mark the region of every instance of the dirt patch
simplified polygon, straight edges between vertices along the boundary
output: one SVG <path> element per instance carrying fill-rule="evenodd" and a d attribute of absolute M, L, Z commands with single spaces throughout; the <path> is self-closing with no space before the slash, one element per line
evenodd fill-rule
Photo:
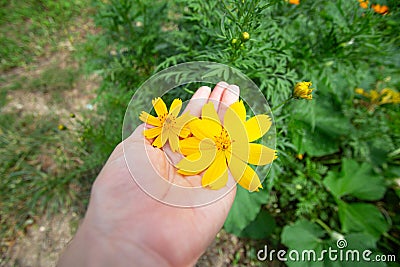
<path fill-rule="evenodd" d="M 235 255 L 243 250 L 243 245 L 241 241 L 235 236 L 227 233 L 222 229 L 217 235 L 214 241 L 208 248 L 204 255 L 200 258 L 196 265 L 198 267 L 224 267 L 231 266 L 233 261 L 235 260 Z"/>
<path fill-rule="evenodd" d="M 3 266 L 45 267 L 50 266 L 55 266 L 62 251 L 70 240 L 71 240 L 79 220 L 77 214 L 71 212 L 63 214 L 58 214 L 50 218 L 44 218 L 40 221 L 29 227 L 27 227 L 26 234 L 17 239 L 9 248 L 9 261 Z"/>
<path fill-rule="evenodd" d="M 10 246 L 9 261 L 3 266 L 8 267 L 14 266 L 33 267 L 45 267 L 56 266 L 60 255 L 72 238 L 76 230 L 79 223 L 79 217 L 74 213 L 58 214 L 50 219 L 44 218 L 36 224 L 28 228 L 26 234 L 16 240 L 15 244 Z M 246 242 L 233 235 L 221 230 L 218 234 L 214 241 L 197 263 L 195 267 L 217 267 L 240 266 L 260 266 L 247 261 L 245 254 Z"/>
<path fill-rule="evenodd" d="M 77 113 L 82 110 L 92 108 L 91 103 L 95 96 L 95 92 L 98 86 L 99 78 L 95 75 L 86 78 L 85 77 L 79 78 L 75 86 L 69 90 L 64 90 L 58 94 L 58 101 L 54 101 L 54 95 L 48 92 L 31 92 L 23 90 L 19 90 L 9 91 L 7 94 L 7 104 L 2 109 L 3 112 L 17 112 L 22 116 L 27 114 L 40 115 L 46 115 L 50 114 L 59 115 L 67 115 L 71 113 Z"/>

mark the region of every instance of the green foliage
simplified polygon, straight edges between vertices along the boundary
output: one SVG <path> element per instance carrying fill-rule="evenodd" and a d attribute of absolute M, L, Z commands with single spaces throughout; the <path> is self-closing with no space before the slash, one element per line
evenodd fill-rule
<path fill-rule="evenodd" d="M 369 259 L 373 259 L 376 254 L 376 239 L 361 233 L 354 233 L 343 236 L 335 232 L 331 232 L 328 236 L 322 227 L 316 224 L 305 220 L 299 220 L 292 225 L 288 225 L 283 228 L 282 235 L 282 242 L 291 249 L 285 256 L 288 260 L 286 263 L 290 266 L 385 266 L 385 262 L 369 262 L 364 260 L 362 256 L 363 251 L 368 249 L 372 252 Z M 347 242 L 346 246 L 340 248 L 337 244 L 338 240 L 344 240 Z M 331 249 L 334 253 L 330 253 Z M 341 256 L 343 260 L 339 260 Z"/>
<path fill-rule="evenodd" d="M 257 215 L 260 211 L 261 205 L 267 203 L 268 199 L 268 193 L 266 190 L 255 193 L 250 194 L 244 189 L 238 186 L 235 201 L 231 210 L 225 223 L 225 228 L 228 232 L 241 233 L 249 223 L 256 219 Z"/>
<path fill-rule="evenodd" d="M 86 44 L 88 66 L 102 75 L 103 79 L 96 106 L 100 117 L 85 124 L 84 138 L 88 151 L 96 157 L 85 160 L 93 167 L 99 168 L 120 138 L 122 119 L 129 100 L 140 84 L 155 72 L 178 63 L 199 60 L 221 63 L 234 67 L 243 72 L 257 84 L 274 110 L 277 133 L 278 160 L 274 163 L 263 190 L 258 193 L 249 193 L 239 187 L 231 212 L 225 224 L 225 229 L 239 236 L 254 238 L 275 238 L 290 249 L 314 248 L 320 250 L 335 245 L 338 234 L 346 239 L 350 248 L 370 249 L 377 253 L 395 254 L 399 247 L 399 228 L 400 218 L 398 210 L 399 192 L 398 180 L 399 174 L 400 120 L 398 104 L 388 104 L 371 107 L 371 103 L 354 93 L 355 88 L 361 87 L 365 90 L 391 88 L 398 91 L 400 87 L 399 8 L 395 1 L 380 2 L 389 6 L 389 13 L 383 16 L 370 9 L 362 9 L 357 0 L 314 1 L 304 0 L 298 5 L 292 5 L 282 0 L 222 1 L 150 1 L 146 0 L 126 1 L 95 1 L 96 12 L 95 21 L 102 31 Z M 291 99 L 283 108 L 280 104 L 289 98 L 295 83 L 304 80 L 313 82 L 313 101 Z M 335 263 L 321 262 L 309 265 L 331 266 Z M 166 101 L 176 96 L 171 93 Z"/>
<path fill-rule="evenodd" d="M 290 226 L 285 226 L 282 232 L 282 242 L 291 248 L 300 250 L 305 249 L 316 249 L 319 253 L 321 250 L 322 241 L 321 239 L 325 234 L 323 229 L 317 225 L 305 220 L 299 220 L 294 224 Z"/>
<path fill-rule="evenodd" d="M 384 217 L 377 207 L 371 204 L 359 203 L 348 204 L 344 202 L 340 201 L 338 204 L 339 212 L 339 216 L 342 226 L 342 230 L 344 233 L 359 232 L 365 233 L 370 235 L 378 239 L 381 235 L 389 229 L 389 226 Z M 368 214 L 368 216 L 365 215 Z"/>
<path fill-rule="evenodd" d="M 343 159 L 341 173 L 330 171 L 324 181 L 324 184 L 331 193 L 338 199 L 344 196 L 352 196 L 362 200 L 380 200 L 384 195 L 386 188 L 383 178 L 373 173 L 372 169 L 369 164 L 364 163 L 360 165 L 355 161 L 347 159 Z"/>
<path fill-rule="evenodd" d="M 264 239 L 268 237 L 274 232 L 276 225 L 274 218 L 271 215 L 268 211 L 263 210 L 258 213 L 257 217 L 240 232 L 239 236 L 241 237 L 245 237 L 255 239 Z M 227 228 L 227 226 L 226 226 L 229 222 L 229 220 L 227 224 L 225 224 L 225 228 Z"/>

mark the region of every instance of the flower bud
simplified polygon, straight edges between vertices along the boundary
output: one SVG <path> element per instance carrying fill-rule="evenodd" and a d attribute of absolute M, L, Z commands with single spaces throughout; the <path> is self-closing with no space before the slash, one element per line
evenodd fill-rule
<path fill-rule="evenodd" d="M 250 39 L 250 34 L 247 32 L 243 32 L 242 35 L 243 40 L 246 41 Z"/>

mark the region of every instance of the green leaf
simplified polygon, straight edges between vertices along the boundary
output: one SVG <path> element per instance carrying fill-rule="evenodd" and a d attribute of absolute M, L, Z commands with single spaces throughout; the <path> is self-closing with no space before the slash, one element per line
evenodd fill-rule
<path fill-rule="evenodd" d="M 368 234 L 375 238 L 379 238 L 381 234 L 387 232 L 390 227 L 382 214 L 377 207 L 371 204 L 362 203 L 358 203 L 348 204 L 344 202 L 339 200 L 338 202 L 339 208 L 339 217 L 342 227 L 342 231 L 346 233 L 355 232 L 359 232 Z"/>
<path fill-rule="evenodd" d="M 315 252 L 316 259 L 318 258 L 323 248 L 325 241 L 321 238 L 325 235 L 325 231 L 322 228 L 315 224 L 311 222 L 304 220 L 298 220 L 292 225 L 284 227 L 281 236 L 281 242 L 289 248 L 287 252 L 288 261 L 284 262 L 289 266 L 293 267 L 302 266 L 324 266 L 323 262 L 317 261 L 291 261 L 289 257 L 296 257 L 296 254 L 293 254 L 293 256 L 289 256 L 293 250 L 297 251 L 300 258 L 303 250 L 311 250 Z"/>
<path fill-rule="evenodd" d="M 262 205 L 268 202 L 269 190 L 260 190 L 259 192 L 255 192 L 251 193 L 244 189 L 238 186 L 235 200 L 225 222 L 224 227 L 226 231 L 238 235 L 240 235 L 243 229 L 256 219 L 257 215 L 260 211 Z"/>
<path fill-rule="evenodd" d="M 368 234 L 360 233 L 352 233 L 342 237 L 338 239 L 336 238 L 329 240 L 326 244 L 324 248 L 329 250 L 331 248 L 337 251 L 338 261 L 331 261 L 326 254 L 324 265 L 325 266 L 357 267 L 371 266 L 373 267 L 386 266 L 385 262 L 365 261 L 363 255 L 364 251 L 368 250 L 372 252 L 372 254 L 368 256 L 372 260 L 378 254 L 376 250 L 376 243 L 378 239 L 373 237 Z M 343 259 L 341 262 L 339 259 L 340 255 L 343 255 Z M 344 246 L 342 242 L 343 238 L 346 241 Z M 330 263 L 337 263 L 337 265 L 333 265 Z M 339 243 L 340 247 L 337 247 Z"/>
<path fill-rule="evenodd" d="M 270 214 L 269 212 L 265 210 L 261 210 L 261 212 L 257 215 L 256 219 L 249 224 L 240 234 L 239 236 L 241 237 L 245 237 L 255 239 L 263 239 L 267 237 L 273 232 L 276 227 L 276 224 L 274 219 Z"/>
<path fill-rule="evenodd" d="M 339 147 L 341 138 L 351 131 L 351 125 L 349 119 L 344 116 L 340 111 L 341 107 L 333 102 L 332 95 L 325 95 L 317 99 L 313 103 L 305 102 L 307 100 L 296 100 L 292 106 L 292 120 L 289 125 L 290 132 L 293 144 L 295 145 L 300 154 L 306 152 L 311 156 L 322 156 L 331 154 L 339 151 Z"/>
<path fill-rule="evenodd" d="M 382 198 L 386 190 L 384 179 L 380 176 L 373 173 L 371 166 L 365 163 L 360 165 L 355 161 L 351 159 L 343 159 L 342 164 L 342 169 L 341 173 L 330 171 L 324 181 L 324 184 L 337 199 L 347 195 L 350 195 L 363 200 L 377 200 Z"/>
<path fill-rule="evenodd" d="M 288 261 L 284 262 L 290 267 L 315 266 L 337 267 L 350 266 L 385 266 L 385 264 L 381 264 L 375 265 L 375 262 L 367 262 L 363 260 L 362 255 L 363 251 L 367 249 L 372 251 L 370 258 L 373 259 L 376 254 L 376 243 L 378 239 L 368 234 L 362 233 L 352 233 L 345 236 L 333 236 L 323 239 L 326 232 L 318 225 L 305 220 L 298 220 L 292 225 L 284 227 L 281 237 L 282 243 L 289 248 L 285 256 Z M 355 260 L 343 261 L 338 260 L 340 256 L 340 251 L 343 251 L 341 255 L 350 255 L 347 257 L 352 257 L 353 253 L 358 253 L 359 257 L 359 261 Z M 346 245 L 338 247 L 338 240 L 343 240 L 344 238 Z M 313 257 L 315 254 L 315 260 L 310 261 L 308 257 Z M 337 260 L 333 260 L 329 257 L 336 257 Z M 327 253 L 332 250 L 332 254 Z M 352 252 L 347 252 L 351 250 Z M 359 252 L 354 252 L 356 250 Z M 305 256 L 306 258 L 301 258 Z"/>
<path fill-rule="evenodd" d="M 291 249 L 295 249 L 300 251 L 306 249 L 310 249 L 321 250 L 323 241 L 322 237 L 324 236 L 325 232 L 322 228 L 315 224 L 311 222 L 304 220 L 298 220 L 292 225 L 288 226 L 288 225 L 284 227 L 281 236 L 282 243 Z"/>
<path fill-rule="evenodd" d="M 292 122 L 290 124 L 290 128 L 296 128 L 301 129 L 301 133 L 292 135 L 292 141 L 296 148 L 298 152 L 302 154 L 307 153 L 311 156 L 322 156 L 332 154 L 338 151 L 339 142 L 330 137 L 317 129 L 314 131 L 312 130 L 310 125 L 304 122 L 300 121 Z"/>
<path fill-rule="evenodd" d="M 377 238 L 373 237 L 370 235 L 363 233 L 352 233 L 345 236 L 345 240 L 347 241 L 347 249 L 355 249 L 361 251 L 367 249 L 376 249 L 376 243 L 378 240 Z"/>

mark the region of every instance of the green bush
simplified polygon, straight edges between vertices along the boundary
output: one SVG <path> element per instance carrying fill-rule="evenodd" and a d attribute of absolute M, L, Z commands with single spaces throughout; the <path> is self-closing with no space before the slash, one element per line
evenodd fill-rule
<path fill-rule="evenodd" d="M 346 238 L 350 246 L 360 250 L 369 249 L 375 253 L 399 255 L 399 222 L 400 128 L 399 105 L 395 103 L 379 103 L 364 95 L 355 93 L 356 88 L 379 92 L 385 88 L 398 89 L 400 85 L 399 22 L 399 8 L 395 1 L 375 1 L 390 7 L 387 15 L 377 14 L 372 8 L 362 9 L 358 0 L 304 0 L 297 6 L 281 0 L 207 1 L 190 0 L 186 1 L 112 0 L 95 2 L 97 10 L 95 21 L 102 31 L 85 46 L 89 69 L 98 71 L 103 78 L 96 105 L 100 116 L 94 121 L 88 121 L 83 134 L 91 157 L 90 166 L 101 166 L 119 140 L 124 112 L 131 97 L 140 84 L 157 71 L 176 64 L 191 61 L 211 61 L 226 64 L 242 71 L 258 85 L 273 108 L 277 130 L 277 146 L 279 158 L 274 164 L 265 182 L 264 189 L 257 193 L 249 193 L 239 187 L 233 207 L 225 224 L 226 230 L 242 237 L 266 240 L 270 243 L 284 245 L 290 249 L 323 249 L 334 244 L 338 238 Z M 294 85 L 303 80 L 312 81 L 315 92 L 313 101 L 291 99 L 283 108 L 278 105 L 291 96 Z"/>

